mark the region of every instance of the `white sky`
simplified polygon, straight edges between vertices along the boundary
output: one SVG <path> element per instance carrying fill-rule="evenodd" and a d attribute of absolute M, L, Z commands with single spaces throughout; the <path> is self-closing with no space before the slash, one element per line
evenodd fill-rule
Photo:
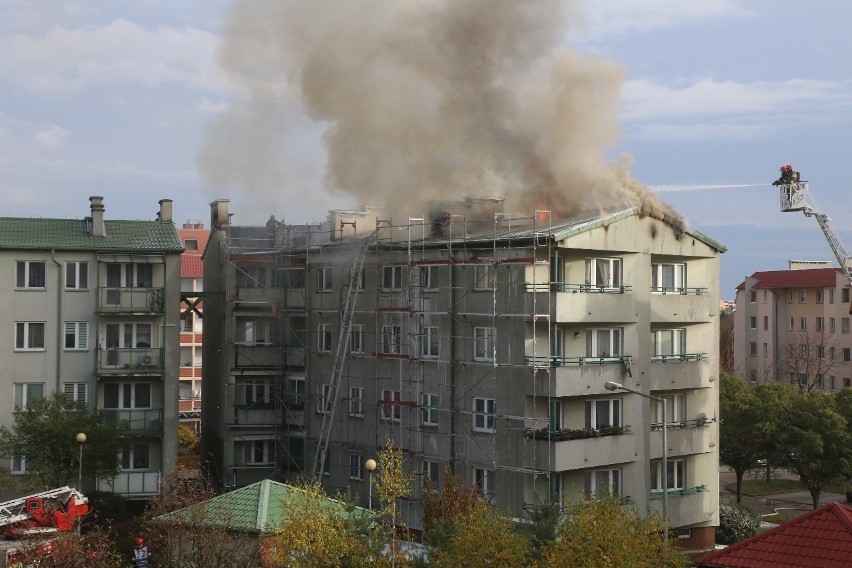
<path fill-rule="evenodd" d="M 625 66 L 628 76 L 623 88 L 622 137 L 606 155 L 633 154 L 633 176 L 650 186 L 668 187 L 763 184 L 767 186 L 661 192 L 662 199 L 678 208 L 693 225 L 729 247 L 723 259 L 722 296 L 730 298 L 744 275 L 757 270 L 783 268 L 787 258 L 830 259 L 830 252 L 814 220 L 777 211 L 777 192 L 770 186 L 781 164 L 792 163 L 811 184 L 811 189 L 848 243 L 852 200 L 846 198 L 852 131 L 852 47 L 849 37 L 852 3 L 823 0 L 586 0 L 585 29 L 566 34 L 565 45 L 600 54 Z M 205 124 L 241 95 L 220 70 L 216 57 L 227 0 L 151 0 L 0 0 L 0 215 L 80 218 L 88 214 L 88 195 L 104 195 L 108 218 L 154 218 L 159 198 L 174 199 L 175 221 L 208 221 L 211 190 L 205 187 L 195 164 Z M 282 188 L 280 208 L 289 222 L 305 222 L 323 218 L 328 207 L 354 205 L 326 200 L 323 188 L 324 157 L 318 129 L 305 118 L 292 123 L 302 131 L 289 159 L 303 162 L 292 189 Z M 253 211 L 247 201 L 236 202 L 237 222 L 259 222 L 269 215 L 268 209 Z M 752 233 L 734 225 L 754 225 Z"/>

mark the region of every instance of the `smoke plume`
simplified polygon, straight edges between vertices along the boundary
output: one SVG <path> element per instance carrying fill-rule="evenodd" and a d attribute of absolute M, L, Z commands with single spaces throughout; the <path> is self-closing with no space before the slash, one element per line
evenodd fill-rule
<path fill-rule="evenodd" d="M 551 208 L 556 218 L 633 204 L 661 220 L 669 215 L 653 193 L 629 176 L 629 157 L 608 164 L 603 151 L 617 139 L 620 89 L 625 73 L 622 66 L 598 56 L 567 50 L 560 44 L 580 22 L 580 13 L 566 0 L 393 0 L 320 0 L 286 1 L 236 0 L 228 13 L 220 59 L 225 71 L 244 89 L 245 97 L 208 125 L 206 142 L 198 161 L 216 198 L 224 191 L 242 192 L 269 208 L 309 198 L 305 180 L 322 175 L 322 186 L 333 195 L 347 195 L 351 205 L 385 205 L 398 214 L 423 213 L 431 202 L 456 200 L 464 196 L 504 196 L 508 212 L 530 212 L 537 207 Z M 320 130 L 325 163 L 312 169 L 303 153 L 317 143 L 304 134 L 312 128 Z"/>

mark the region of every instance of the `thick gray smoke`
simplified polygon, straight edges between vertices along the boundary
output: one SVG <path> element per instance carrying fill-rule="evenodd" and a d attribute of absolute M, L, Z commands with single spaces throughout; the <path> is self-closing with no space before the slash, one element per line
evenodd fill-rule
<path fill-rule="evenodd" d="M 297 1 L 235 0 L 227 19 L 220 61 L 231 77 L 245 89 L 245 100 L 234 105 L 209 125 L 199 161 L 216 198 L 235 190 L 250 194 L 262 204 L 286 203 L 304 196 L 304 187 L 289 187 L 304 121 L 299 110 L 321 128 L 326 157 L 324 186 L 333 194 L 349 195 L 351 205 L 382 204 L 401 214 L 425 212 L 429 202 L 453 200 L 465 196 L 505 196 L 509 212 L 531 212 L 536 207 L 548 207 L 560 218 L 585 210 L 605 210 L 626 204 L 639 205 L 656 217 L 664 213 L 654 194 L 629 176 L 629 158 L 608 165 L 603 151 L 616 140 L 623 67 L 602 58 L 565 49 L 560 44 L 580 19 L 567 0 L 345 0 L 313 0 Z M 310 176 L 296 171 L 295 178 Z"/>

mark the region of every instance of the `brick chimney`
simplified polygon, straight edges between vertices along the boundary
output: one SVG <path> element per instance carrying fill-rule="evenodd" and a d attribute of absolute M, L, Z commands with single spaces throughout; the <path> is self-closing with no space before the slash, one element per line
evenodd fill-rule
<path fill-rule="evenodd" d="M 159 201 L 160 209 L 157 215 L 157 220 L 165 222 L 172 222 L 172 207 L 173 201 L 170 199 L 162 199 Z"/>
<path fill-rule="evenodd" d="M 104 237 L 105 233 L 104 214 L 105 208 L 103 204 L 103 197 L 99 196 L 90 196 L 91 219 L 90 236 L 95 237 Z"/>

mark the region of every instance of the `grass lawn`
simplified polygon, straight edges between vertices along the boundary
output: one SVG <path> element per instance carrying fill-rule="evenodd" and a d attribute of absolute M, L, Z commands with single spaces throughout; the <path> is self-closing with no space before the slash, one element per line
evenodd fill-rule
<path fill-rule="evenodd" d="M 751 496 L 764 495 L 781 492 L 801 490 L 805 489 L 802 483 L 796 480 L 784 479 L 771 479 L 769 483 L 766 483 L 765 479 L 744 479 L 742 483 L 742 494 Z M 726 489 L 732 492 L 736 492 L 736 483 L 733 482 L 726 485 Z"/>

